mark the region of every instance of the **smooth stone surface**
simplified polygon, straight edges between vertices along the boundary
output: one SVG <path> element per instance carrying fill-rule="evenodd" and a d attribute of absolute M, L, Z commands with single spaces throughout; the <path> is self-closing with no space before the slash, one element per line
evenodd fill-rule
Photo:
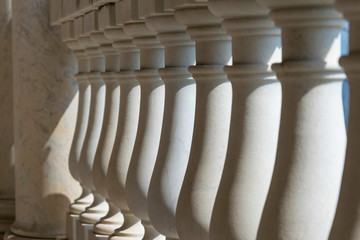
<path fill-rule="evenodd" d="M 343 56 L 340 60 L 340 64 L 344 69 L 347 76 L 350 87 L 350 106 L 348 132 L 348 139 L 345 164 L 344 169 L 340 194 L 336 213 L 329 239 L 332 240 L 342 239 L 347 240 L 355 240 L 360 239 L 360 191 L 359 187 L 360 181 L 360 176 L 359 172 L 360 166 L 359 155 L 360 157 L 360 150 L 359 146 L 360 140 L 360 112 L 358 106 L 360 102 L 360 55 L 360 44 L 359 39 L 360 33 L 359 29 L 360 23 L 359 15 L 360 9 L 357 1 L 338 0 L 335 5 L 337 9 L 343 13 L 345 18 L 349 21 L 350 29 L 349 33 L 350 45 L 350 52 L 348 56 Z"/>
<path fill-rule="evenodd" d="M 89 232 L 92 232 L 93 226 L 93 224 L 83 223 L 82 223 L 79 221 L 78 220 L 76 227 L 77 240 L 88 240 L 89 238 Z"/>
<path fill-rule="evenodd" d="M 13 95 L 12 72 L 12 38 L 11 34 L 12 30 L 11 21 L 11 0 L 0 0 L 0 82 L 0 129 L 0 206 L 0 233 L 6 231 L 14 220 L 15 216 L 15 204 L 14 199 L 15 195 L 14 190 L 15 190 L 14 181 L 14 171 L 13 124 Z"/>
<path fill-rule="evenodd" d="M 16 187 L 16 220 L 11 229 L 15 234 L 28 237 L 41 238 L 54 238 L 59 235 L 65 235 L 66 212 L 70 204 L 80 193 L 79 184 L 71 177 L 68 167 L 68 159 L 76 121 L 77 99 L 76 94 L 77 88 L 75 79 L 72 77 L 76 71 L 75 58 L 61 41 L 59 29 L 49 27 L 49 3 L 45 0 L 15 0 L 13 4 L 12 32 L 13 42 L 13 63 L 16 67 L 13 72 L 14 86 L 14 127 Z"/>
<path fill-rule="evenodd" d="M 66 217 L 66 238 L 70 240 L 75 240 L 77 239 L 76 230 L 76 225 L 78 221 L 79 223 L 79 215 L 71 214 L 67 214 Z"/>

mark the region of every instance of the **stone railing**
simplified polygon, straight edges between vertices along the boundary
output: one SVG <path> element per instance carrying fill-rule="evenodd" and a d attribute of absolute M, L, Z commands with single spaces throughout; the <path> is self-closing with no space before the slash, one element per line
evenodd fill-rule
<path fill-rule="evenodd" d="M 359 143 L 360 139 L 358 125 L 360 114 L 356 108 L 359 66 L 359 3 L 351 0 L 317 0 L 309 1 L 287 0 L 128 0 L 98 1 L 50 0 L 50 17 L 53 25 L 61 25 L 62 40 L 74 53 L 78 61 L 78 72 L 76 76 L 79 88 L 78 117 L 69 160 L 70 172 L 82 187 L 83 193 L 69 208 L 66 235 L 69 240 L 107 239 L 187 239 L 227 239 L 360 239 L 359 209 L 360 205 Z M 347 76 L 350 82 L 351 100 L 347 141 L 342 102 L 342 82 Z M 341 56 L 340 30 L 346 22 L 346 18 L 350 23 L 350 54 L 339 61 L 346 75 L 338 63 Z"/>

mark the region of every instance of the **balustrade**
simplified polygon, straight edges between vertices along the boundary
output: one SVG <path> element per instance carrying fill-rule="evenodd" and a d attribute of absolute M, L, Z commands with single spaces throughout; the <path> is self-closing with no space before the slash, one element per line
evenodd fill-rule
<path fill-rule="evenodd" d="M 68 161 L 70 173 L 82 188 L 82 195 L 71 204 L 67 216 L 67 238 L 71 240 L 112 240 L 131 239 L 135 240 L 216 239 L 358 239 L 360 235 L 358 216 L 359 203 L 358 144 L 358 87 L 357 81 L 358 69 L 359 5 L 352 0 L 316 0 L 311 1 L 277 0 L 52 0 L 51 20 L 54 25 L 61 25 L 61 39 L 73 52 L 78 61 L 78 72 L 75 76 L 78 84 L 78 115 Z M 342 82 L 346 77 L 338 63 L 340 56 L 340 29 L 345 23 L 344 16 L 350 23 L 350 55 L 341 58 L 340 63 L 349 79 L 351 96 L 347 149 L 341 92 Z M 31 237 L 53 237 L 57 231 L 29 230 L 17 211 L 17 219 L 12 228 L 15 234 Z M 21 199 L 18 191 L 16 195 L 20 211 L 29 210 L 19 205 Z M 17 179 L 24 170 L 18 164 Z M 15 136 L 21 138 L 16 127 Z M 15 62 L 21 64 L 18 57 Z"/>

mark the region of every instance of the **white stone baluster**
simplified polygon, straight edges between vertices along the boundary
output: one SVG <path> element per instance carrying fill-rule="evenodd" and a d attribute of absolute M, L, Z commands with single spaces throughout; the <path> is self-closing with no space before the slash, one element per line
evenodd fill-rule
<path fill-rule="evenodd" d="M 82 188 L 82 193 L 80 197 L 75 200 L 75 202 L 70 205 L 69 213 L 67 216 L 67 238 L 71 240 L 76 239 L 76 222 L 79 221 L 79 214 L 84 211 L 86 207 L 90 206 L 93 200 L 93 196 L 88 188 L 81 181 L 79 170 L 79 166 L 80 156 L 84 141 L 88 124 L 91 94 L 91 90 L 86 75 L 90 70 L 90 63 L 89 58 L 84 50 L 80 45 L 75 37 L 74 30 L 74 21 L 63 22 L 61 27 L 62 39 L 66 44 L 74 53 L 78 60 L 78 73 L 76 76 L 78 84 L 78 111 L 75 131 L 69 156 L 69 169 L 72 175 L 80 184 Z"/>
<path fill-rule="evenodd" d="M 106 36 L 114 42 L 112 46 L 118 50 L 120 57 L 120 71 L 117 75 L 120 83 L 120 110 L 115 143 L 110 162 L 108 171 L 107 182 L 108 193 L 112 202 L 120 209 L 124 220 L 122 226 L 115 231 L 110 237 L 112 240 L 128 238 L 129 239 L 143 239 L 144 231 L 139 218 L 133 215 L 129 208 L 126 197 L 125 185 L 136 136 L 139 118 L 140 98 L 140 86 L 135 77 L 134 70 L 140 69 L 140 59 L 139 51 L 133 43 L 132 38 L 123 31 L 123 23 L 126 21 L 137 20 L 137 12 L 132 11 L 134 2 L 118 2 L 116 6 L 110 5 L 103 7 L 100 11 L 100 20 L 109 19 L 102 24 L 107 25 L 107 27 L 104 31 Z M 110 19 L 114 19 L 114 13 L 115 17 L 116 23 L 111 22 Z"/>
<path fill-rule="evenodd" d="M 196 66 L 188 68 L 196 82 L 196 108 L 194 130 L 190 157 L 179 199 L 176 214 L 176 225 L 180 239 L 208 239 L 211 216 L 222 172 L 226 154 L 230 122 L 232 94 L 231 85 L 223 71 L 224 66 L 231 62 L 231 44 L 230 37 L 225 34 L 225 30 L 221 26 L 222 19 L 211 14 L 206 3 L 197 1 L 165 1 L 166 10 L 175 6 L 175 16 L 177 20 L 187 26 L 187 32 L 196 43 Z"/>
<path fill-rule="evenodd" d="M 68 166 L 68 161 L 72 138 L 74 133 L 77 109 L 76 84 L 73 77 L 76 72 L 76 60 L 71 52 L 61 40 L 59 29 L 49 27 L 49 0 L 18 0 L 12 2 L 12 52 L 14 95 L 14 133 L 15 153 L 16 220 L 11 227 L 11 232 L 17 235 L 8 234 L 7 239 L 35 239 L 39 238 L 48 239 L 63 238 L 65 234 L 65 214 L 70 204 L 80 193 L 80 186 L 71 176 Z"/>
<path fill-rule="evenodd" d="M 232 112 L 228 150 L 223 173 L 212 216 L 210 231 L 210 239 L 226 240 L 237 239 L 256 239 L 257 232 L 271 180 L 276 154 L 280 118 L 281 98 L 281 87 L 270 67 L 273 62 L 281 60 L 280 29 L 275 28 L 273 23 L 268 17 L 268 10 L 258 5 L 255 0 L 218 1 L 209 2 L 209 9 L 217 16 L 223 17 L 224 21 L 222 25 L 232 37 L 233 66 L 224 67 L 232 84 L 233 92 Z"/>
<path fill-rule="evenodd" d="M 101 132 L 104 114 L 105 100 L 105 85 L 100 75 L 100 73 L 105 71 L 105 60 L 98 44 L 92 41 L 89 35 L 89 30 L 93 28 L 88 25 L 92 21 L 84 21 L 83 17 L 79 18 L 75 19 L 75 33 L 80 43 L 85 49 L 90 58 L 90 68 L 91 72 L 87 74 L 87 78 L 91 87 L 91 99 L 87 133 L 86 134 L 80 158 L 80 176 L 85 185 L 91 190 L 94 196 L 94 201 L 86 210 L 86 211 L 80 214 L 80 222 L 77 226 L 77 240 L 88 239 L 88 230 L 108 212 L 108 205 L 103 197 L 96 191 L 92 175 L 94 160 Z"/>
<path fill-rule="evenodd" d="M 359 127 L 360 117 L 360 113 L 358 107 L 360 100 L 360 44 L 360 33 L 359 29 L 360 23 L 359 12 L 360 14 L 359 2 L 355 1 L 350 1 L 338 0 L 335 4 L 336 8 L 343 13 L 345 18 L 349 21 L 350 27 L 349 43 L 350 51 L 349 55 L 340 59 L 340 64 L 344 69 L 349 81 L 350 89 L 350 106 L 348 130 L 348 140 L 345 165 L 344 170 L 340 195 L 337 210 L 329 239 L 334 240 L 340 239 L 347 240 L 355 240 L 360 238 L 360 223 L 359 219 L 360 199 L 360 189 L 359 191 L 360 176 L 359 171 L 360 167 L 358 159 L 360 155 L 359 142 L 360 144 L 360 131 Z"/>
<path fill-rule="evenodd" d="M 153 227 L 150 222 L 147 210 L 147 205 L 148 189 L 156 160 L 159 146 L 163 116 L 165 92 L 164 85 L 157 70 L 164 67 L 164 48 L 159 42 L 156 37 L 156 33 L 148 29 L 148 28 L 143 20 L 136 21 L 128 21 L 124 23 L 124 30 L 128 35 L 135 37 L 133 41 L 140 50 L 140 70 L 135 71 L 136 79 L 140 83 L 141 89 L 140 112 L 138 129 L 136 139 L 126 182 L 126 192 L 127 202 L 132 212 L 141 220 L 145 230 L 143 240 L 152 239 L 164 239 L 164 236 L 160 235 Z"/>
<path fill-rule="evenodd" d="M 282 63 L 274 64 L 273 68 L 282 85 L 282 108 L 277 156 L 272 180 L 259 229 L 257 238 L 270 240 L 275 239 L 327 239 L 335 213 L 338 198 L 345 153 L 346 137 L 341 91 L 343 81 L 345 77 L 337 62 L 341 52 L 340 43 L 340 29 L 344 22 L 341 15 L 335 11 L 331 0 L 324 1 L 318 0 L 312 1 L 280 0 L 258 0 L 263 4 L 271 9 L 270 17 L 282 31 Z"/>
<path fill-rule="evenodd" d="M 92 40 L 100 45 L 100 49 L 105 57 L 105 73 L 101 73 L 101 76 L 105 83 L 106 87 L 106 94 L 104 118 L 102 130 L 94 162 L 93 177 L 95 188 L 107 201 L 109 205 L 109 212 L 95 224 L 92 232 L 89 239 L 93 237 L 104 238 L 113 233 L 115 229 L 121 226 L 122 222 L 122 215 L 119 210 L 109 199 L 106 182 L 108 169 L 111 155 L 115 140 L 120 108 L 120 86 L 118 76 L 117 76 L 120 69 L 120 57 L 116 50 L 112 45 L 112 40 L 105 37 L 103 30 L 100 26 L 101 22 L 98 16 L 98 12 L 93 11 L 87 14 L 87 21 L 91 21 L 93 29 L 90 30 L 91 34 L 90 35 Z"/>
<path fill-rule="evenodd" d="M 196 87 L 195 82 L 191 75 L 188 71 L 188 67 L 195 64 L 195 44 L 185 32 L 186 26 L 179 23 L 175 20 L 174 13 L 170 11 L 163 11 L 164 1 L 146 0 L 142 0 L 140 7 L 146 19 L 147 26 L 158 33 L 157 37 L 165 47 L 165 68 L 158 70 L 165 85 L 165 104 L 163 124 L 159 151 L 150 185 L 147 204 L 149 216 L 152 224 L 158 231 L 169 239 L 179 239 L 177 232 L 175 222 L 175 212 L 189 157 L 193 131 L 195 108 Z"/>

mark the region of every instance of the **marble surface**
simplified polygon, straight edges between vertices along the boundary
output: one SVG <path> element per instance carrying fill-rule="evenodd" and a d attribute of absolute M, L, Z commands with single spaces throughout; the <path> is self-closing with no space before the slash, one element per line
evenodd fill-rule
<path fill-rule="evenodd" d="M 0 232 L 5 232 L 13 221 L 15 213 L 14 204 L 14 168 L 13 145 L 13 103 L 12 80 L 12 57 L 11 48 L 12 44 L 11 39 L 11 0 L 0 0 L 0 79 L 0 137 L 0 215 Z"/>
<path fill-rule="evenodd" d="M 68 167 L 68 158 L 76 121 L 77 107 L 77 85 L 73 76 L 76 71 L 75 58 L 61 41 L 60 29 L 49 26 L 49 0 L 13 0 L 12 32 L 13 48 L 13 66 L 14 92 L 14 122 L 16 197 L 16 220 L 11 228 L 12 232 L 20 236 L 50 238 L 65 234 L 65 213 L 73 199 L 80 194 L 79 184 L 71 177 Z"/>

